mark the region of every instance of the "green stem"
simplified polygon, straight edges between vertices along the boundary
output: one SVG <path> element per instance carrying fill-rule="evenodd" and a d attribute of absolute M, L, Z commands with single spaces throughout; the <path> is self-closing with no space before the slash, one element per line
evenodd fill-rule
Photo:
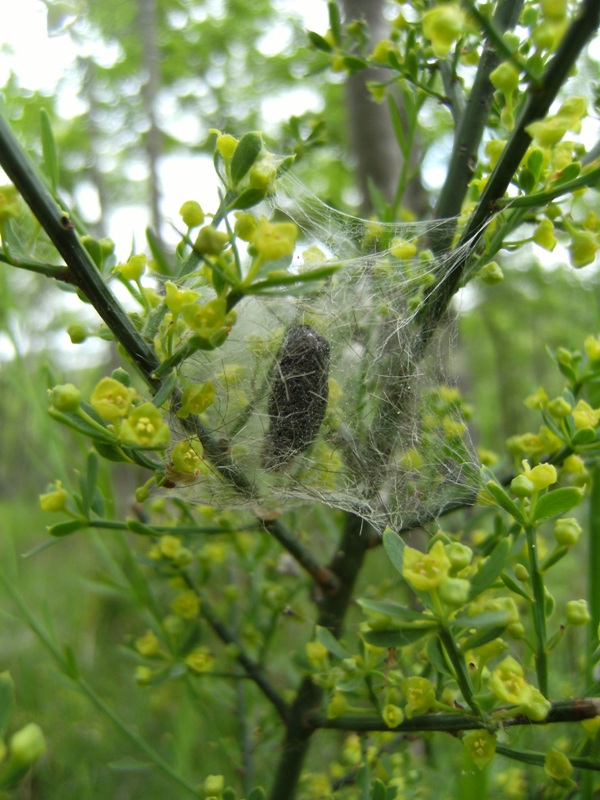
<path fill-rule="evenodd" d="M 510 716 L 505 716 L 511 709 L 500 709 L 485 719 L 460 713 L 432 713 L 416 715 L 409 719 L 404 719 L 402 723 L 392 730 L 397 733 L 438 732 L 456 733 L 461 731 L 481 729 L 493 730 L 511 727 L 529 727 L 533 725 L 543 725 L 563 723 L 576 723 L 599 716 L 600 708 L 600 698 L 580 698 L 572 700 L 553 702 L 546 718 L 540 721 L 533 721 L 521 713 Z M 322 729 L 351 731 L 363 733 L 372 732 L 388 732 L 391 730 L 380 717 L 369 714 L 350 714 L 331 720 L 321 711 L 309 715 L 308 721 L 312 727 Z M 498 721 L 494 720 L 497 712 Z"/>
<path fill-rule="evenodd" d="M 596 0 L 583 0 L 574 19 L 536 87 L 529 87 L 512 133 L 486 185 L 457 245 L 457 252 L 464 246 L 468 246 L 457 262 L 453 263 L 450 271 L 439 275 L 439 282 L 419 310 L 416 320 L 418 326 L 420 352 L 424 351 L 432 335 L 462 280 L 467 262 L 474 246 L 482 236 L 486 225 L 497 208 L 498 201 L 503 197 L 532 139 L 525 129 L 533 121 L 544 118 L 575 63 L 580 53 L 597 28 L 600 22 L 600 3 Z"/>
<path fill-rule="evenodd" d="M 38 623 L 19 593 L 4 574 L 0 571 L 0 580 L 20 611 L 29 627 L 56 661 L 61 671 L 70 678 L 97 708 L 114 724 L 116 728 L 150 759 L 152 763 L 166 775 L 185 789 L 194 797 L 198 797 L 197 788 L 176 772 L 170 764 L 141 737 L 133 730 L 110 708 L 87 682 L 73 671 L 73 663 L 66 658 Z"/>
<path fill-rule="evenodd" d="M 453 149 L 444 183 L 434 211 L 434 217 L 438 219 L 454 217 L 459 213 L 470 181 L 476 167 L 478 151 L 486 124 L 494 90 L 489 78 L 490 74 L 499 63 L 500 59 L 496 51 L 486 45 L 480 60 L 476 76 L 463 113 L 455 134 Z M 516 24 L 522 5 L 522 0 L 504 0 L 499 4 L 494 20 L 495 30 L 502 33 Z M 453 230 L 444 231 L 440 238 L 436 237 L 435 246 L 437 252 L 445 252 L 452 242 Z"/>
<path fill-rule="evenodd" d="M 533 595 L 532 612 L 536 642 L 535 659 L 538 687 L 544 696 L 548 696 L 547 634 L 546 630 L 545 597 L 543 577 L 539 566 L 536 536 L 536 528 L 530 525 L 525 529 L 528 549 L 530 578 Z"/>
<path fill-rule="evenodd" d="M 152 375 L 159 362 L 151 347 L 143 340 L 103 280 L 98 270 L 79 239 L 69 215 L 58 206 L 24 152 L 5 119 L 0 114 L 0 164 L 48 235 L 67 265 L 68 282 L 78 287 L 84 294 L 124 348 L 151 387 L 157 390 L 159 383 Z"/>
<path fill-rule="evenodd" d="M 457 682 L 461 692 L 465 700 L 476 715 L 481 715 L 481 710 L 477 702 L 474 697 L 475 691 L 466 664 L 464 656 L 458 648 L 450 630 L 441 624 L 438 636 L 446 651 L 454 669 Z"/>
<path fill-rule="evenodd" d="M 547 190 L 514 198 L 503 198 L 498 201 L 498 206 L 505 206 L 510 209 L 523 209 L 539 207 L 546 205 L 557 198 L 583 188 L 588 188 L 596 185 L 600 179 L 600 165 L 586 172 L 571 180 L 562 182 L 554 187 Z"/>
<path fill-rule="evenodd" d="M 546 754 L 539 752 L 518 750 L 499 744 L 496 747 L 496 753 L 520 762 L 532 765 L 543 767 L 546 759 Z M 573 757 L 569 759 L 573 767 L 594 771 L 600 771 L 600 762 L 585 758 Z"/>

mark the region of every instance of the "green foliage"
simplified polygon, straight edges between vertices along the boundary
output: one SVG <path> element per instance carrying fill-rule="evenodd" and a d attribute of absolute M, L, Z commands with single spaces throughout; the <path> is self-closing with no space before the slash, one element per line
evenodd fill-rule
<path fill-rule="evenodd" d="M 595 2 L 416 3 L 392 7 L 387 37 L 374 42 L 364 19 L 346 19 L 335 2 L 329 2 L 329 31 L 308 33 L 309 48 L 267 56 L 261 37 L 278 18 L 271 3 L 227 2 L 217 14 L 188 2 L 161 1 L 143 6 L 88 2 L 84 16 L 49 3 L 50 28 L 76 39 L 117 42 L 122 56 L 107 64 L 92 56 L 79 64 L 82 94 L 121 152 L 111 182 L 121 187 L 127 161 L 145 147 L 150 175 L 158 157 L 142 127 L 156 128 L 157 87 L 169 92 L 174 108 L 202 120 L 192 148 L 210 148 L 221 189 L 216 207 L 205 211 L 194 198 L 182 198 L 183 231 L 173 248 L 164 244 L 155 223 L 147 249 L 119 260 L 101 227 L 91 233 L 63 197 L 75 195 L 79 172 L 70 165 L 95 150 L 99 131 L 56 120 L 53 101 L 24 103 L 14 77 L 7 83 L 4 107 L 30 146 L 26 107 L 40 110 L 38 174 L 3 120 L 0 125 L 0 161 L 14 186 L 0 188 L 1 264 L 56 280 L 99 312 L 102 328 L 84 318 L 60 321 L 75 345 L 95 336 L 115 342 L 124 367 L 47 382 L 49 415 L 70 438 L 59 444 L 26 400 L 20 409 L 4 401 L 21 439 L 27 413 L 33 450 L 47 436 L 53 480 L 39 497 L 50 539 L 24 542 L 44 578 L 23 582 L 8 549 L 0 581 L 13 608 L 46 653 L 21 644 L 10 671 L 29 684 L 27 698 L 56 756 L 35 771 L 48 796 L 111 797 L 123 790 L 152 799 L 173 792 L 199 798 L 389 800 L 410 795 L 528 797 L 541 783 L 549 797 L 580 784 L 582 797 L 592 797 L 598 760 L 598 547 L 590 540 L 588 590 L 581 579 L 583 539 L 596 529 L 600 438 L 600 348 L 595 313 L 572 320 L 582 293 L 595 305 L 598 281 L 575 282 L 571 271 L 593 264 L 600 246 L 597 154 L 578 135 L 594 98 L 561 90 L 599 20 Z M 386 103 L 401 164 L 392 198 L 372 186 L 377 222 L 352 220 L 351 235 L 371 244 L 365 274 L 395 289 L 389 269 L 404 269 L 417 290 L 388 300 L 407 308 L 400 331 L 387 326 L 386 382 L 362 387 L 364 426 L 379 449 L 354 449 L 330 380 L 326 422 L 336 434 L 336 449 L 303 440 L 283 467 L 272 470 L 264 451 L 257 462 L 235 440 L 273 384 L 277 369 L 286 390 L 281 340 L 295 317 L 268 303 L 308 298 L 317 328 L 319 295 L 343 276 L 347 263 L 312 247 L 294 258 L 303 230 L 281 210 L 270 219 L 266 209 L 296 159 L 318 171 L 319 148 L 328 136 L 330 154 L 347 136 L 332 126 L 341 107 L 336 78 L 324 87 L 332 119 L 294 119 L 274 134 L 291 152 L 282 158 L 259 132 L 258 103 L 250 102 L 249 81 L 275 94 L 288 90 L 307 66 L 355 81 L 365 75 L 373 101 Z M 415 403 L 419 445 L 403 452 L 402 479 L 433 495 L 429 516 L 381 536 L 355 514 L 319 505 L 282 512 L 288 478 L 311 481 L 293 459 L 312 445 L 323 482 L 361 462 L 362 480 L 381 503 L 404 487 L 378 478 L 395 456 L 385 443 Z M 443 386 L 423 398 L 411 392 L 459 288 L 470 290 L 473 306 L 460 323 L 472 340 L 462 353 L 478 406 L 486 402 L 490 353 L 477 353 L 485 330 L 496 353 L 500 425 L 477 409 L 473 418 L 484 434 L 478 497 L 444 483 L 444 469 L 458 451 L 465 476 L 474 472 L 463 423 L 449 412 L 468 412 L 460 393 Z M 440 158 L 439 138 L 452 130 L 455 140 L 443 184 L 429 206 L 434 218 L 449 216 L 451 224 L 428 229 L 427 241 L 377 234 L 378 224 L 409 216 L 427 154 Z M 45 749 L 40 729 L 28 719 L 13 734 L 0 767 L 0 788 L 9 789 L 22 779 Z M 40 588 L 68 550 L 84 562 L 85 586 L 70 575 L 42 615 Z M 80 744 L 53 716 L 82 720 L 93 708 L 93 753 L 75 775 L 70 764 Z M 234 339 L 247 341 L 255 371 L 252 398 L 245 397 L 238 378 L 248 364 L 227 364 L 224 347 Z M 18 398 L 43 394 L 40 378 L 25 385 L 26 357 L 17 356 L 2 378 Z M 9 672 L 0 674 L 0 727 L 4 736 L 18 710 Z M 60 689 L 40 701 L 31 662 L 41 657 Z M 248 322 L 269 312 L 281 326 L 273 336 L 256 336 Z M 315 175 L 340 205 L 347 173 Z M 559 247 L 571 266 L 549 273 L 537 259 Z M 294 357 L 305 382 L 324 377 L 302 351 Z M 207 487 L 211 505 L 200 504 L 186 489 Z M 222 407 L 237 411 L 234 433 L 223 422 Z M 182 146 L 163 126 L 164 153 Z M 131 474 L 133 501 L 114 488 Z M 521 331 L 535 312 L 539 326 L 527 341 Z M 127 307 L 106 289 L 109 283 L 129 294 Z M 357 351 L 373 346 L 358 322 Z M 11 304 L 4 298 L 2 329 L 10 332 Z M 515 379 L 522 354 L 530 360 L 522 382 Z M 186 79 L 192 74 L 211 88 L 203 94 Z M 271 423 L 277 414 L 277 398 L 266 401 Z M 527 417 L 512 411 L 526 394 Z M 589 497 L 591 525 L 580 510 Z M 389 259 L 377 263 L 374 241 Z"/>

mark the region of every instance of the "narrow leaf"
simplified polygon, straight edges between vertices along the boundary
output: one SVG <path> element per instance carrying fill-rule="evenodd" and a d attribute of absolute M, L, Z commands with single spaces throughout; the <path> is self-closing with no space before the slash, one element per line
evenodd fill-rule
<path fill-rule="evenodd" d="M 386 529 L 383 534 L 383 546 L 392 564 L 399 574 L 402 574 L 403 556 L 405 546 L 406 546 L 403 540 L 400 536 L 390 529 Z"/>
<path fill-rule="evenodd" d="M 338 9 L 337 3 L 331 0 L 328 3 L 328 10 L 329 24 L 333 39 L 336 45 L 340 47 L 341 41 L 341 25 L 339 7 Z"/>
<path fill-rule="evenodd" d="M 489 557 L 485 560 L 480 568 L 471 581 L 471 588 L 468 599 L 472 600 L 496 581 L 503 571 L 511 549 L 511 541 L 507 538 L 503 538 L 498 543 Z"/>
<path fill-rule="evenodd" d="M 51 125 L 50 118 L 46 110 L 42 108 L 40 114 L 41 138 L 43 159 L 44 171 L 49 180 L 52 190 L 56 193 L 59 177 L 58 152 Z"/>
<path fill-rule="evenodd" d="M 433 627 L 428 626 L 420 628 L 392 629 L 384 631 L 370 631 L 363 634 L 363 638 L 367 643 L 378 647 L 387 648 L 394 648 L 403 647 L 412 644 L 427 635 L 435 631 L 437 626 Z"/>
<path fill-rule="evenodd" d="M 152 400 L 153 405 L 159 409 L 170 397 L 176 385 L 177 379 L 177 374 L 175 370 L 172 370 L 168 376 L 162 381 L 160 388 Z"/>
<path fill-rule="evenodd" d="M 393 602 L 387 601 L 379 601 L 362 598 L 357 600 L 358 604 L 366 611 L 370 611 L 376 613 L 389 617 L 396 622 L 410 624 L 417 622 L 422 623 L 429 622 L 435 625 L 434 620 L 424 616 L 423 612 L 418 612 Z"/>
<path fill-rule="evenodd" d="M 323 37 L 319 34 L 312 31 L 308 31 L 307 35 L 310 42 L 315 48 L 324 52 L 330 53 L 333 49 L 329 42 Z"/>
<path fill-rule="evenodd" d="M 231 164 L 231 179 L 234 184 L 238 184 L 245 176 L 256 161 L 262 149 L 263 145 L 261 136 L 255 132 L 247 132 L 240 140 L 235 150 Z"/>
<path fill-rule="evenodd" d="M 316 637 L 320 643 L 324 645 L 330 653 L 341 660 L 350 657 L 350 653 L 346 651 L 340 643 L 327 628 L 320 626 L 316 626 Z"/>
<path fill-rule="evenodd" d="M 510 514 L 524 526 L 526 523 L 521 511 L 514 501 L 510 498 L 504 489 L 494 480 L 490 480 L 484 485 L 487 491 L 496 501 L 498 505 Z"/>
<path fill-rule="evenodd" d="M 62 537 L 70 535 L 89 526 L 87 520 L 72 520 L 70 521 L 56 524 L 48 527 L 48 533 L 54 537 Z"/>
<path fill-rule="evenodd" d="M 538 499 L 533 512 L 533 520 L 536 522 L 547 520 L 565 513 L 579 504 L 583 496 L 583 491 L 577 487 L 563 487 L 547 493 Z"/>
<path fill-rule="evenodd" d="M 461 650 L 464 652 L 481 646 L 501 636 L 507 626 L 505 625 L 498 625 L 479 631 L 469 638 L 461 643 Z"/>

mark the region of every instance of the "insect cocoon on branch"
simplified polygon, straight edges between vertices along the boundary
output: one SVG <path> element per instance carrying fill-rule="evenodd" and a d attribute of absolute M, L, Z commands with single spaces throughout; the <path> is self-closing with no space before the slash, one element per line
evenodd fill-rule
<path fill-rule="evenodd" d="M 328 401 L 328 381 L 330 358 L 330 348 L 326 339 L 309 325 L 294 325 L 287 331 L 274 365 L 272 381 L 268 404 L 269 428 L 265 438 L 262 457 L 264 467 L 268 470 L 282 469 L 298 454 L 306 450 L 315 440 L 325 415 Z"/>

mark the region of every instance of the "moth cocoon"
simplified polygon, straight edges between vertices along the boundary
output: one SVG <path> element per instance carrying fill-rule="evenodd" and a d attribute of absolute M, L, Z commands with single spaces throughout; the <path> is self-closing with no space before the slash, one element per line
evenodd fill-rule
<path fill-rule="evenodd" d="M 287 331 L 276 359 L 267 409 L 269 418 L 269 428 L 265 438 L 262 457 L 264 469 L 271 470 L 282 469 L 298 454 L 306 450 L 315 440 L 325 415 L 328 401 L 328 381 L 330 358 L 330 348 L 326 339 L 309 325 L 295 325 Z"/>

